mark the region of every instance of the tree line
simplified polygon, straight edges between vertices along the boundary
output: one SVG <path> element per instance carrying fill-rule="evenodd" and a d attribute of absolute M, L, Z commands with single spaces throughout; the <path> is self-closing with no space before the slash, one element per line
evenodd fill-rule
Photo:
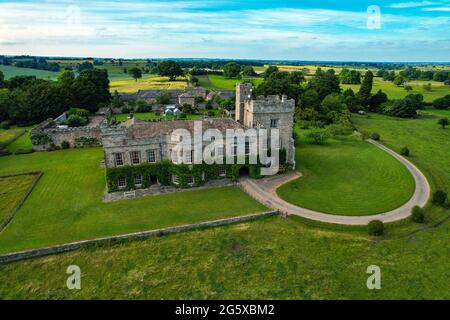
<path fill-rule="evenodd" d="M 34 76 L 17 76 L 7 80 L 4 79 L 4 75 L 0 72 L 0 122 L 15 125 L 30 125 L 35 124 L 50 118 L 54 118 L 58 116 L 72 108 L 76 108 L 85 109 L 94 114 L 100 107 L 108 106 L 111 98 L 109 90 L 109 82 L 107 70 L 94 69 L 92 70 L 84 70 L 76 76 L 72 71 L 66 70 L 59 75 L 57 81 L 53 81 L 38 79 Z"/>

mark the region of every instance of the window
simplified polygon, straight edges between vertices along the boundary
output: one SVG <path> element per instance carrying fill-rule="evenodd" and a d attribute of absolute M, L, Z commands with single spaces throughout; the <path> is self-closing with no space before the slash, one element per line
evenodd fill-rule
<path fill-rule="evenodd" d="M 117 153 L 115 154 L 114 155 L 114 160 L 115 166 L 122 166 L 124 165 L 123 160 L 123 154 L 121 153 Z"/>
<path fill-rule="evenodd" d="M 250 140 L 249 142 L 247 138 L 246 140 L 245 143 L 245 153 L 246 155 L 250 154 Z"/>
<path fill-rule="evenodd" d="M 180 184 L 179 183 L 179 179 L 178 176 L 174 175 L 172 175 L 172 183 L 176 185 Z"/>
<path fill-rule="evenodd" d="M 188 176 L 187 179 L 187 184 L 189 185 L 193 185 L 194 183 L 194 177 L 192 176 Z"/>
<path fill-rule="evenodd" d="M 133 151 L 131 152 L 130 153 L 131 163 L 134 164 L 140 164 L 140 152 L 138 151 Z"/>
<path fill-rule="evenodd" d="M 147 153 L 148 158 L 148 162 L 151 163 L 155 163 L 156 161 L 156 151 L 154 150 L 149 150 Z"/>
<path fill-rule="evenodd" d="M 185 162 L 187 164 L 192 164 L 193 162 L 193 156 L 194 152 L 192 149 L 191 151 L 186 153 L 186 157 Z"/>
<path fill-rule="evenodd" d="M 226 170 L 223 166 L 222 168 L 220 168 L 218 172 L 220 177 L 225 177 L 226 175 Z"/>
<path fill-rule="evenodd" d="M 142 185 L 142 176 L 136 176 L 134 180 L 135 182 L 135 186 L 136 188 L 140 188 Z"/>
<path fill-rule="evenodd" d="M 223 157 L 224 155 L 224 146 L 222 145 L 220 146 L 218 146 L 217 149 L 217 156 L 219 157 Z"/>
<path fill-rule="evenodd" d="M 273 128 L 278 128 L 278 119 L 271 119 L 270 127 Z"/>
<path fill-rule="evenodd" d="M 124 189 L 126 186 L 126 181 L 125 177 L 120 177 L 118 180 L 118 188 L 120 189 Z"/>

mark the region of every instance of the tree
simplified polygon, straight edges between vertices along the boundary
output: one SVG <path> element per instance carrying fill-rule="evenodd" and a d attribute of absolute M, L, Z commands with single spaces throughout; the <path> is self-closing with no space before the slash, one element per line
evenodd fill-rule
<path fill-rule="evenodd" d="M 450 123 L 449 119 L 445 118 L 441 118 L 440 120 L 439 118 L 438 124 L 442 126 L 443 129 L 446 129 L 444 128 L 450 124 Z"/>
<path fill-rule="evenodd" d="M 58 76 L 58 84 L 65 87 L 71 87 L 75 79 L 75 73 L 74 75 L 73 71 L 67 70 L 63 70 Z"/>
<path fill-rule="evenodd" d="M 121 109 L 123 107 L 123 103 L 117 90 L 115 90 L 112 98 L 112 102 L 111 104 L 112 108 L 117 109 Z"/>
<path fill-rule="evenodd" d="M 354 70 L 350 70 L 345 68 L 340 72 L 339 77 L 340 79 L 342 84 L 361 84 L 361 75 L 358 71 Z"/>
<path fill-rule="evenodd" d="M 180 65 L 175 61 L 171 60 L 166 60 L 168 61 L 163 61 L 159 63 L 158 67 L 158 71 L 159 75 L 165 77 L 169 77 L 170 82 L 171 81 L 175 81 L 178 76 L 182 76 L 184 73 Z"/>
<path fill-rule="evenodd" d="M 307 90 L 301 94 L 300 99 L 300 103 L 303 109 L 310 108 L 317 110 L 319 109 L 320 101 L 318 93 L 313 89 L 309 89 Z"/>
<path fill-rule="evenodd" d="M 402 84 L 405 82 L 403 77 L 401 75 L 397 75 L 393 81 L 394 84 L 398 86 L 404 85 Z"/>
<path fill-rule="evenodd" d="M 129 70 L 129 74 L 135 79 L 136 83 L 138 79 L 142 78 L 142 73 L 141 69 L 134 67 Z"/>
<path fill-rule="evenodd" d="M 373 94 L 369 100 L 369 110 L 372 112 L 380 112 L 380 108 L 382 104 L 388 101 L 388 99 L 387 95 L 383 92 L 382 93 L 381 88 L 374 96 Z"/>
<path fill-rule="evenodd" d="M 348 110 L 347 106 L 342 102 L 342 96 L 336 93 L 332 93 L 325 97 L 325 98 L 321 103 L 319 109 L 320 118 L 323 122 L 328 123 L 332 123 L 337 121 L 340 114 L 341 114 Z"/>
<path fill-rule="evenodd" d="M 341 93 L 340 83 L 338 78 L 335 74 L 335 72 L 332 68 L 326 71 L 322 71 L 320 67 L 316 71 L 315 76 L 308 82 L 307 89 L 311 89 L 315 90 L 318 94 L 321 101 L 330 94 L 335 93 Z"/>
<path fill-rule="evenodd" d="M 403 99 L 394 101 L 390 107 L 388 111 L 390 115 L 402 118 L 415 118 L 417 115 L 417 110 L 423 107 L 422 106 L 423 96 L 420 94 L 409 94 Z"/>
<path fill-rule="evenodd" d="M 10 92 L 6 89 L 0 89 L 0 123 L 10 118 L 8 109 L 9 109 L 12 103 L 10 95 Z"/>
<path fill-rule="evenodd" d="M 91 63 L 86 61 L 78 65 L 77 69 L 80 74 L 83 71 L 88 70 L 92 70 L 94 69 L 94 65 Z"/>
<path fill-rule="evenodd" d="M 257 74 L 252 66 L 245 66 L 242 70 L 242 75 L 248 77 L 253 77 L 257 76 Z"/>
<path fill-rule="evenodd" d="M 0 71 L 0 88 L 3 88 L 5 85 L 5 79 L 4 75 L 2 71 Z"/>
<path fill-rule="evenodd" d="M 359 91 L 358 93 L 358 97 L 363 107 L 367 106 L 371 97 L 371 93 L 373 85 L 373 74 L 371 71 L 367 71 L 365 75 Z"/>
<path fill-rule="evenodd" d="M 448 197 L 447 193 L 441 190 L 437 190 L 433 195 L 433 203 L 437 204 L 441 206 L 444 206 Z"/>
<path fill-rule="evenodd" d="M 277 66 L 269 66 L 264 73 L 264 77 L 265 79 L 270 77 L 273 73 L 278 72 L 279 70 Z"/>
<path fill-rule="evenodd" d="M 236 78 L 240 75 L 241 71 L 241 65 L 235 62 L 229 62 L 231 63 L 227 63 L 223 68 L 224 76 L 228 78 Z"/>
<path fill-rule="evenodd" d="M 433 101 L 433 106 L 437 109 L 446 109 L 450 108 L 450 95 L 446 95 L 446 96 L 439 98 Z"/>
<path fill-rule="evenodd" d="M 75 100 L 78 105 L 92 112 L 96 112 L 100 106 L 109 104 L 111 97 L 109 89 L 109 84 L 108 73 L 106 69 L 94 69 L 92 70 L 85 70 L 76 78 L 72 87 Z"/>

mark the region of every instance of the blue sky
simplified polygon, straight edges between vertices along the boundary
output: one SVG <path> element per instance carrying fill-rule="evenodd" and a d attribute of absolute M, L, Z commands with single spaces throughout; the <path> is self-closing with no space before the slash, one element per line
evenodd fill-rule
<path fill-rule="evenodd" d="M 0 1 L 0 54 L 14 54 L 140 58 L 164 58 L 168 57 L 321 60 L 372 61 L 450 61 L 450 0 L 386 1 L 345 0 L 339 1 L 326 0 L 266 1 L 219 0 L 181 1 L 110 1 L 30 0 L 26 1 Z M 371 15 L 367 9 L 375 4 L 381 15 Z"/>

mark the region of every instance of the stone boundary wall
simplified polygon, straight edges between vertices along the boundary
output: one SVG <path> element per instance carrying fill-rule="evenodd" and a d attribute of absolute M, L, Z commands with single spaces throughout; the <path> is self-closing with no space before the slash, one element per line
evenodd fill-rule
<path fill-rule="evenodd" d="M 251 221 L 267 217 L 278 215 L 278 211 L 270 211 L 268 212 L 259 213 L 236 217 L 222 219 L 191 224 L 152 230 L 115 236 L 100 238 L 95 239 L 69 243 L 45 248 L 0 255 L 0 263 L 8 263 L 33 258 L 71 251 L 90 246 L 95 245 L 115 243 L 128 240 L 143 239 L 151 237 L 169 235 L 193 230 L 220 226 Z"/>
<path fill-rule="evenodd" d="M 31 193 L 34 188 L 37 184 L 43 174 L 43 172 L 30 172 L 28 173 L 23 173 L 0 176 L 1 178 L 8 177 L 12 177 L 24 175 L 34 175 L 36 176 L 32 183 L 20 200 L 9 215 L 7 217 L 0 225 L 0 235 L 14 217 L 17 212 Z"/>

